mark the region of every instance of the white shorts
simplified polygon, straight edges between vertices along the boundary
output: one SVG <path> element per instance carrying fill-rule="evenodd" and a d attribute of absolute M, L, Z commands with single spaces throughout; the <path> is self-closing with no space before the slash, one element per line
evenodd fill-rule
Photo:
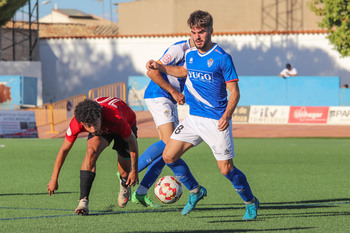
<path fill-rule="evenodd" d="M 218 131 L 218 120 L 197 116 L 192 115 L 188 115 L 176 128 L 170 138 L 176 140 L 190 143 L 195 146 L 199 144 L 204 141 L 208 144 L 212 151 L 217 161 L 227 160 L 232 158 L 235 156 L 234 151 L 234 145 L 232 133 L 232 121 L 230 121 L 229 127 L 223 131 Z"/>
<path fill-rule="evenodd" d="M 170 100 L 168 98 L 162 97 L 158 97 L 160 98 L 147 98 L 146 97 L 145 102 L 149 110 L 152 115 L 157 128 L 161 125 L 171 122 L 175 124 L 175 128 L 177 126 L 179 122 L 178 117 L 177 104 L 175 104 Z"/>

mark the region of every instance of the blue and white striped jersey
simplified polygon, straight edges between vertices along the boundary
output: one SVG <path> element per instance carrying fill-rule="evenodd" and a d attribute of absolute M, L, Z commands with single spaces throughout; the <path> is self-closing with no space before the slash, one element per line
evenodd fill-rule
<path fill-rule="evenodd" d="M 185 55 L 186 51 L 190 48 L 190 43 L 189 39 L 187 40 L 179 41 L 168 48 L 163 55 L 158 61 L 160 63 L 164 65 L 183 66 L 185 61 Z M 151 80 L 145 91 L 144 98 L 150 98 L 165 97 L 169 99 L 174 103 L 177 103 L 169 93 L 158 86 L 155 82 Z M 164 79 L 174 87 L 178 92 L 183 92 L 186 79 L 182 78 L 177 78 L 167 74 L 161 73 Z"/>
<path fill-rule="evenodd" d="M 195 48 L 188 50 L 186 54 L 186 62 L 184 66 L 188 71 L 188 76 L 186 80 L 185 91 L 185 96 L 186 102 L 190 107 L 190 114 L 219 120 L 225 112 L 227 104 L 227 97 L 226 82 L 238 81 L 238 77 L 232 60 L 231 56 L 216 44 L 214 44 L 213 48 L 204 54 L 202 54 Z"/>

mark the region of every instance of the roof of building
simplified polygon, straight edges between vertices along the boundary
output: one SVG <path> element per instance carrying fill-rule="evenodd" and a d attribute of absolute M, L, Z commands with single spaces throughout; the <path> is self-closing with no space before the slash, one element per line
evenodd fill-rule
<path fill-rule="evenodd" d="M 75 39 L 84 38 L 102 38 L 111 37 L 115 38 L 138 37 L 170 37 L 189 36 L 189 33 L 181 33 L 159 34 L 150 34 L 128 35 L 118 35 L 118 28 L 116 23 L 111 24 L 109 20 L 109 24 L 94 24 L 86 25 L 88 24 L 66 23 L 39 23 L 39 39 L 67 39 L 71 38 Z M 213 36 L 238 35 L 267 35 L 300 34 L 326 34 L 327 30 L 320 29 L 322 30 L 306 30 L 284 31 L 253 31 L 231 32 L 214 32 Z M 18 28 L 29 29 L 29 26 L 28 22 L 24 22 L 18 21 L 14 23 L 11 21 L 4 26 L 6 28 Z M 36 23 L 32 23 L 32 28 L 36 28 Z"/>
<path fill-rule="evenodd" d="M 91 14 L 87 14 L 81 11 L 73 9 L 62 9 L 58 8 L 60 9 L 53 9 L 51 13 L 51 14 L 45 16 L 40 18 L 39 21 L 41 23 L 63 23 L 82 24 L 89 25 L 102 24 L 106 25 L 111 24 L 115 24 L 116 26 L 116 23 L 101 17 Z M 64 18 L 64 21 L 61 20 Z"/>
<path fill-rule="evenodd" d="M 62 13 L 68 16 L 68 17 L 75 18 L 85 18 L 89 19 L 93 18 L 93 16 L 89 14 L 87 14 L 79 10 L 71 9 L 66 9 L 60 8 L 62 9 L 54 9 L 52 10 L 60 12 Z"/>
<path fill-rule="evenodd" d="M 113 36 L 118 34 L 118 29 L 117 24 L 113 23 L 105 24 L 86 24 L 64 23 L 39 23 L 39 38 L 65 38 L 70 37 L 74 38 L 79 37 L 100 37 Z M 3 28 L 11 28 L 22 29 L 29 30 L 29 23 L 27 22 L 18 21 L 14 22 L 10 21 Z M 32 22 L 32 29 L 37 29 L 37 24 Z"/>
<path fill-rule="evenodd" d="M 254 31 L 232 32 L 215 32 L 214 31 L 213 36 L 226 36 L 235 35 L 239 36 L 248 35 L 276 35 L 297 34 L 328 34 L 327 30 L 299 30 L 297 31 Z M 96 36 L 69 36 L 51 37 L 49 36 L 45 37 L 41 35 L 40 38 L 43 39 L 58 39 L 56 38 L 65 39 L 79 39 L 100 38 L 122 38 L 143 37 L 171 37 L 190 36 L 190 33 L 172 33 L 168 34 L 150 34 L 128 35 L 120 35 L 102 36 L 104 35 Z"/>
<path fill-rule="evenodd" d="M 117 23 L 111 21 L 95 15 L 85 13 L 81 11 L 73 9 L 53 9 L 51 14 L 45 16 L 39 20 L 39 38 L 45 38 L 88 37 L 96 37 L 113 36 L 118 34 L 118 27 Z M 3 27 L 6 28 L 29 29 L 29 22 L 25 21 L 10 21 Z M 31 22 L 31 28 L 34 29 L 38 28 L 36 22 Z"/>

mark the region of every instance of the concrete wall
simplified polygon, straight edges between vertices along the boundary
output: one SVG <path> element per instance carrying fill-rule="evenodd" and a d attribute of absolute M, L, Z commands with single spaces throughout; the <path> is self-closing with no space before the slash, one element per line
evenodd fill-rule
<path fill-rule="evenodd" d="M 302 76 L 286 78 L 281 78 L 278 76 L 240 76 L 239 85 L 241 97 L 238 106 L 251 106 L 255 105 L 264 106 L 307 106 L 311 107 L 344 106 L 350 106 L 349 99 L 350 101 L 350 89 L 343 89 L 339 88 L 339 77 L 322 77 Z M 128 103 L 134 111 L 139 111 L 148 110 L 143 98 L 145 90 L 149 82 L 149 78 L 146 76 L 129 76 L 129 90 Z"/>
<path fill-rule="evenodd" d="M 339 102 L 341 106 L 350 106 L 350 88 L 343 88 L 339 90 Z"/>
<path fill-rule="evenodd" d="M 278 76 L 241 76 L 239 83 L 241 94 L 239 105 L 243 106 L 246 105 L 275 105 L 298 106 L 337 106 L 341 105 L 340 98 L 339 77 L 318 77 L 306 76 L 290 77 L 285 79 Z"/>
<path fill-rule="evenodd" d="M 159 34 L 174 33 L 188 33 L 187 19 L 192 12 L 199 9 L 210 12 L 214 19 L 214 31 L 219 32 L 265 31 L 288 30 L 312 30 L 319 29 L 318 24 L 320 18 L 310 11 L 307 5 L 308 0 L 285 0 L 281 1 L 271 0 L 193 0 L 147 0 L 118 3 L 118 17 L 119 33 L 122 35 Z"/>
<path fill-rule="evenodd" d="M 145 65 L 149 59 L 158 59 L 169 45 L 180 40 L 187 39 L 187 37 L 126 37 L 122 38 L 69 39 L 52 39 L 40 41 L 40 55 L 42 62 L 42 73 L 43 99 L 44 103 L 58 101 L 82 93 L 86 94 L 90 89 L 117 82 L 127 82 L 129 76 L 144 76 L 146 72 Z M 340 86 L 346 83 L 350 84 L 350 58 L 340 58 L 338 53 L 332 49 L 324 34 L 293 34 L 289 35 L 253 35 L 231 36 L 214 36 L 213 40 L 226 50 L 233 58 L 239 76 L 276 76 L 284 68 L 286 63 L 290 62 L 298 71 L 300 76 L 340 76 Z M 13 68 L 6 68 L 15 75 L 33 76 L 28 74 L 14 72 Z M 22 71 L 30 72 L 25 67 Z"/>

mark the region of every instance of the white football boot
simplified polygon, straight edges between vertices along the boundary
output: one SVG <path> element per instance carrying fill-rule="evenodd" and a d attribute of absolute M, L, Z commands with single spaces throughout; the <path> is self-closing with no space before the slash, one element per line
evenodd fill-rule
<path fill-rule="evenodd" d="M 130 199 L 131 195 L 131 188 L 129 187 L 125 187 L 122 185 L 122 181 L 120 178 L 120 191 L 118 197 L 118 205 L 120 208 L 124 208 L 127 204 Z"/>
<path fill-rule="evenodd" d="M 87 198 L 84 198 L 80 200 L 78 206 L 75 210 L 76 214 L 81 215 L 79 214 L 84 215 L 88 215 L 89 211 L 88 204 L 89 202 Z"/>

